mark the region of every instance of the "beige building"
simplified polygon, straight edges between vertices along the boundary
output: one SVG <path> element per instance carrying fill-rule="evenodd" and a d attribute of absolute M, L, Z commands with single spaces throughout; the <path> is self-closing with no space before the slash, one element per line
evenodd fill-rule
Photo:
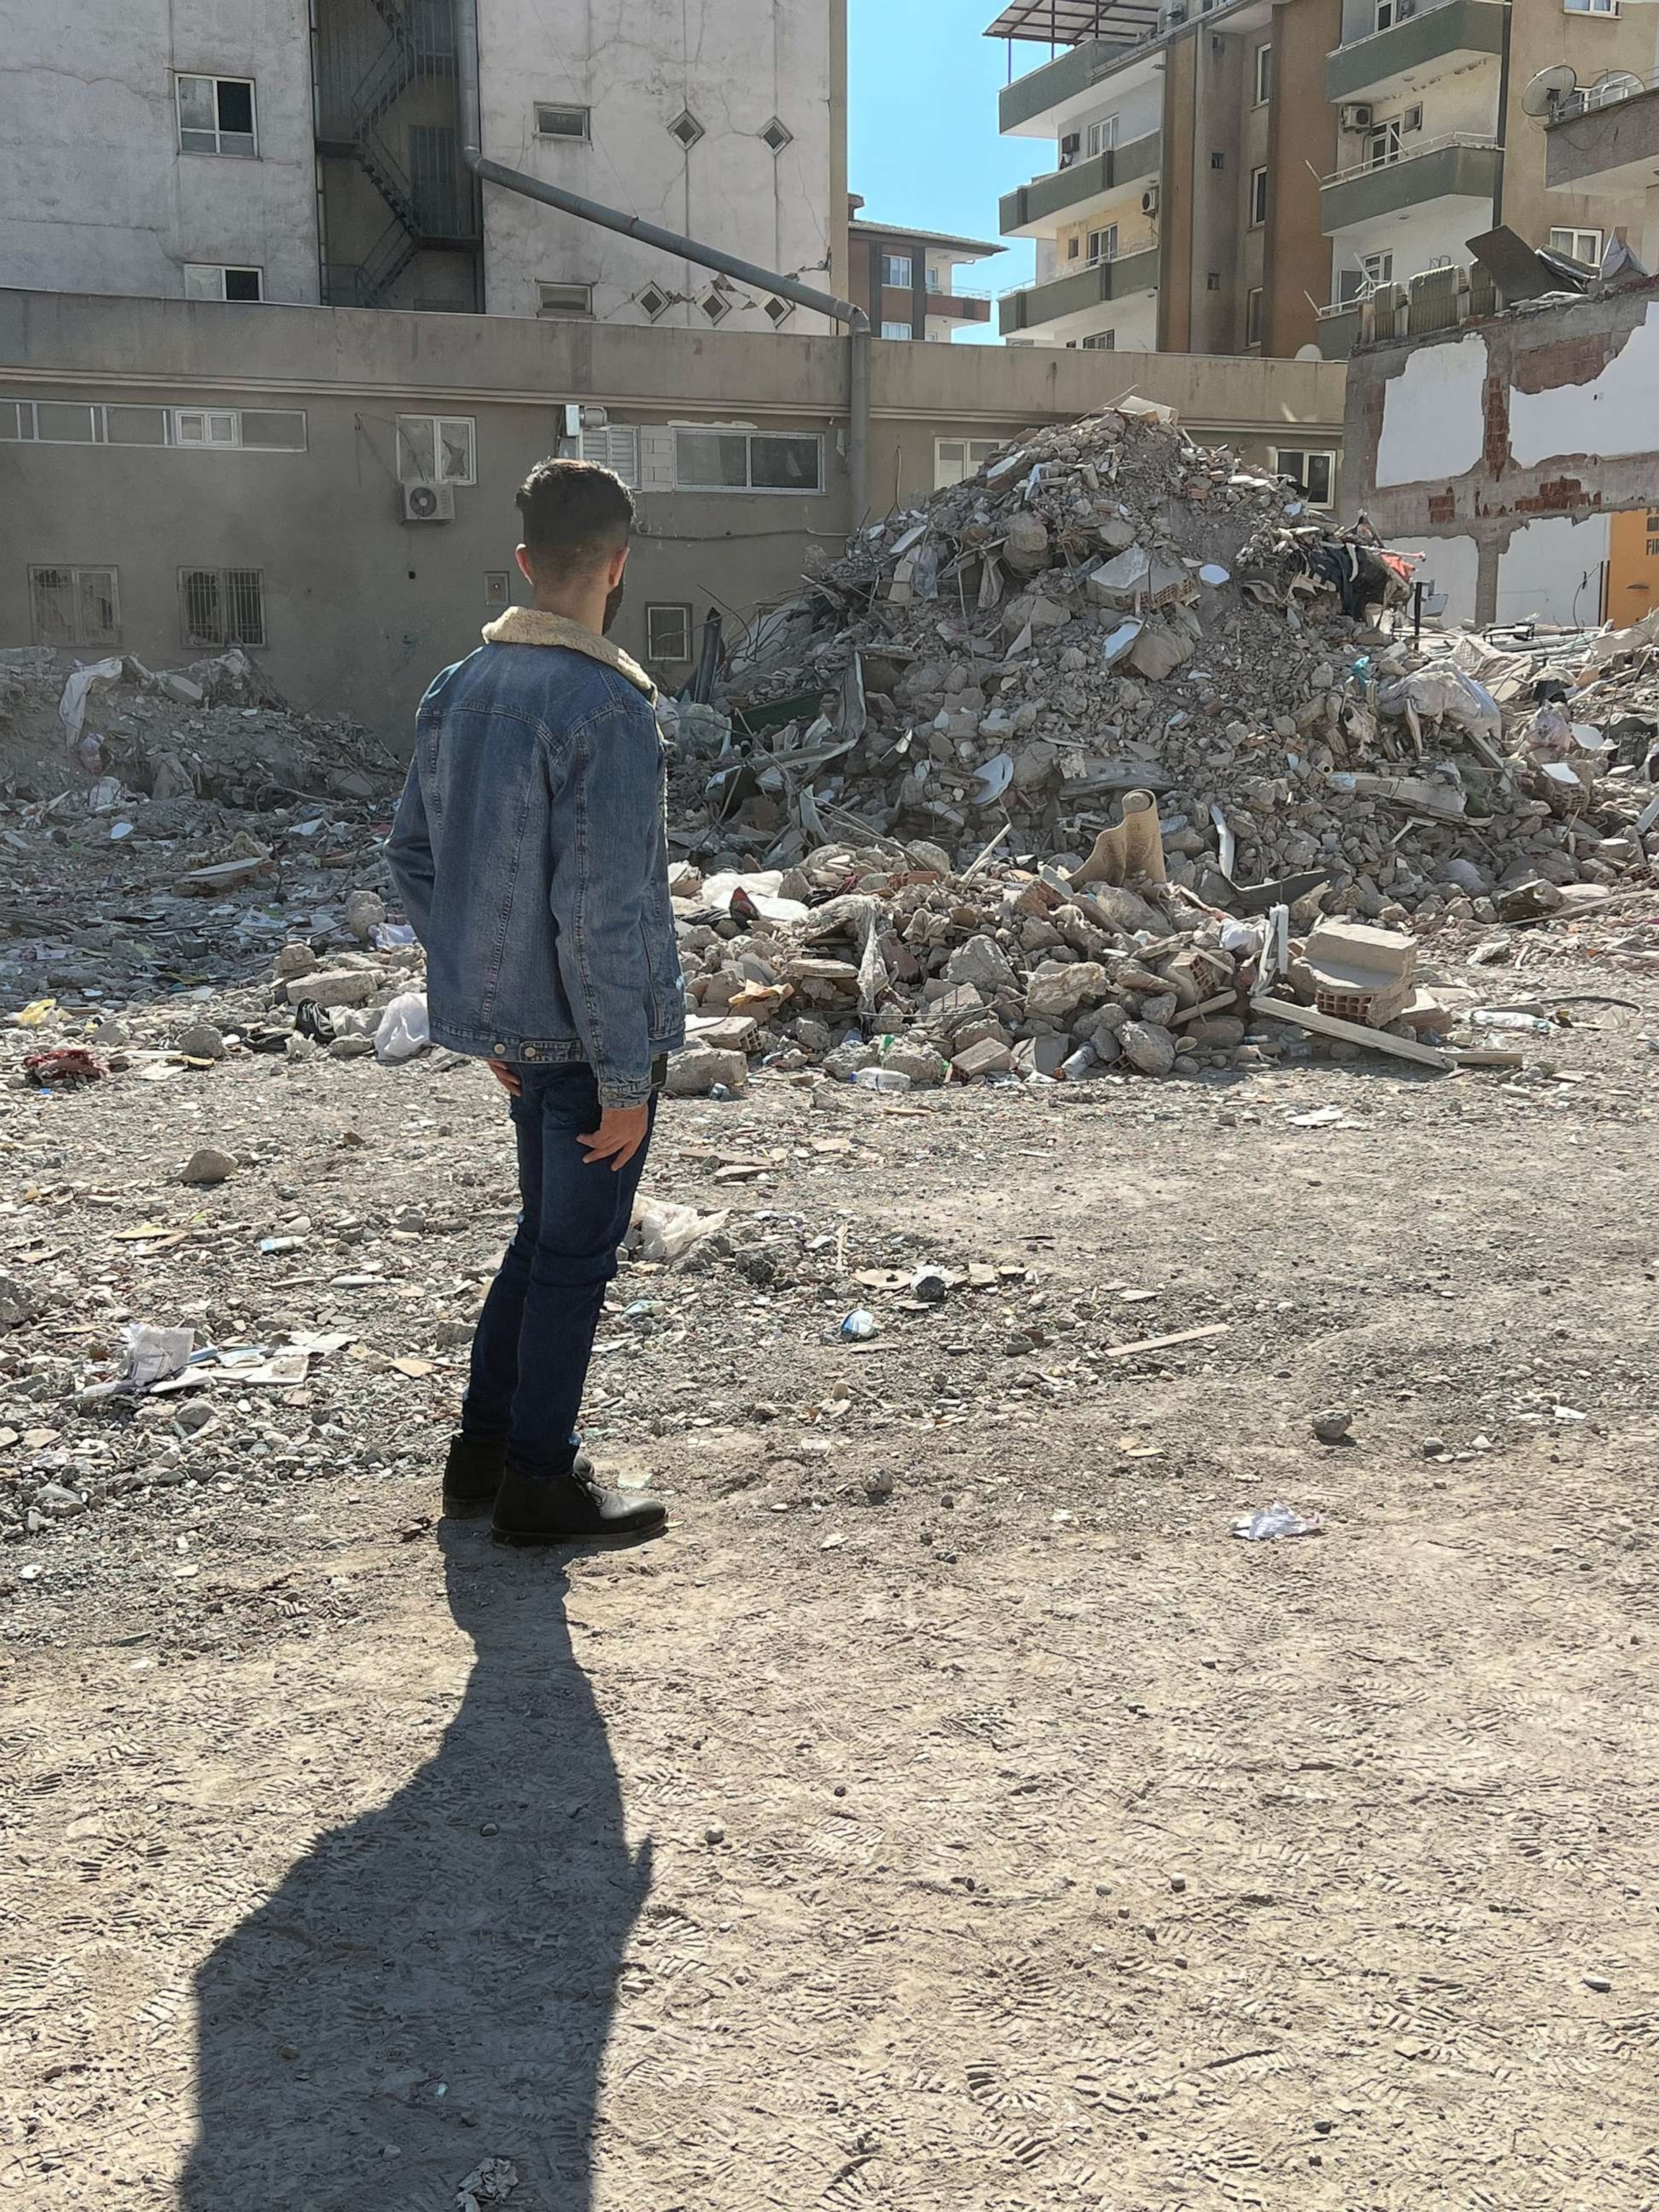
<path fill-rule="evenodd" d="M 732 623 L 795 594 L 811 562 L 840 554 L 850 524 L 845 341 L 476 317 L 0 292 L 0 499 L 7 520 L 0 570 L 0 646 L 47 641 L 91 654 L 125 649 L 163 666 L 241 643 L 301 708 L 344 710 L 401 742 L 422 687 L 441 665 L 471 649 L 482 624 L 522 592 L 513 563 L 514 490 L 533 461 L 557 448 L 606 460 L 637 488 L 641 524 L 617 637 L 672 690 L 686 684 L 702 620 L 714 608 Z M 876 340 L 872 346 L 871 503 L 882 513 L 969 474 L 1026 428 L 1098 410 L 1122 391 L 1122 376 L 1081 351 L 1074 356 Z M 1137 389 L 1176 407 L 1192 434 L 1264 463 L 1288 441 L 1334 461 L 1340 448 L 1345 371 L 1337 364 L 1146 356 L 1137 364 Z"/>
<path fill-rule="evenodd" d="M 1292 356 L 1311 344 L 1332 358 L 1347 353 L 1358 330 L 1358 304 L 1377 291 L 1468 263 L 1468 240 L 1504 223 L 1530 243 L 1597 260 L 1613 224 L 1642 225 L 1644 181 L 1550 188 L 1546 179 L 1546 126 L 1528 108 L 1528 89 L 1547 69 L 1583 88 L 1590 107 L 1651 81 L 1659 9 L 1614 0 L 1011 0 L 988 33 L 1009 41 L 1011 81 L 1000 99 L 1002 132 L 1052 141 L 1052 167 L 1002 201 L 1002 232 L 1036 240 L 1037 281 L 1001 301 L 1001 330 L 1009 343 Z M 1038 42 L 1049 58 L 1016 76 L 1012 58 Z"/>

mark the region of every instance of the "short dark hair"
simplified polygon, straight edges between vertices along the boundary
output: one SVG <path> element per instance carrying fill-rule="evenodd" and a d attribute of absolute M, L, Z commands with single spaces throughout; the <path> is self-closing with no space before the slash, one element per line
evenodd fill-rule
<path fill-rule="evenodd" d="M 539 572 L 553 575 L 592 569 L 628 545 L 634 517 L 633 501 L 627 488 L 611 469 L 577 459 L 549 458 L 535 465 L 515 496 L 532 565 Z"/>

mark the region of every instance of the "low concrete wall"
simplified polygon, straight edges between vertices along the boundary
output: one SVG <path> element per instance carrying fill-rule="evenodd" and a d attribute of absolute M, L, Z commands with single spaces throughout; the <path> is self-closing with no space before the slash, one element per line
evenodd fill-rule
<path fill-rule="evenodd" d="M 1523 308 L 1436 336 L 1358 351 L 1348 364 L 1343 512 L 1364 513 L 1389 540 L 1404 545 L 1460 541 L 1440 556 L 1440 565 L 1466 580 L 1473 556 L 1473 592 L 1455 595 L 1451 611 L 1486 623 L 1512 614 L 1523 577 L 1534 599 L 1525 611 L 1569 622 L 1600 618 L 1589 578 L 1604 550 L 1601 533 L 1559 526 L 1651 504 L 1659 478 L 1659 281 L 1554 306 Z"/>
<path fill-rule="evenodd" d="M 114 566 L 118 570 L 122 647 L 165 665 L 195 656 L 180 643 L 178 572 L 186 567 L 258 569 L 264 579 L 268 642 L 258 656 L 276 684 L 302 708 L 349 711 L 383 735 L 402 741 L 422 686 L 444 662 L 470 650 L 486 617 L 484 576 L 512 569 L 515 488 L 533 462 L 556 447 L 564 401 L 603 404 L 614 424 L 728 423 L 817 433 L 824 440 L 824 489 L 818 495 L 646 490 L 618 641 L 646 658 L 645 606 L 659 602 L 737 615 L 791 595 L 810 556 L 839 553 L 849 523 L 844 460 L 847 349 L 842 341 L 397 312 L 260 307 L 0 291 L 0 409 L 10 399 L 304 410 L 306 449 L 283 453 L 112 444 L 0 443 L 0 645 L 30 641 L 29 568 L 47 564 Z M 1175 406 L 1193 434 L 1261 461 L 1273 443 L 1339 447 L 1343 368 L 1328 363 L 877 343 L 874 347 L 872 504 L 880 512 L 932 491 L 939 438 L 998 438 L 1102 408 L 1131 387 Z M 396 417 L 408 412 L 468 416 L 476 423 L 477 483 L 457 488 L 453 523 L 410 526 L 400 520 Z M 655 672 L 674 688 L 690 674 L 677 665 Z"/>

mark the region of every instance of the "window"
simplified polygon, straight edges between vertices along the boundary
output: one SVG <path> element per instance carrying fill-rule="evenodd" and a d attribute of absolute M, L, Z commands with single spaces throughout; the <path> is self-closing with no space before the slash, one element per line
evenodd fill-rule
<path fill-rule="evenodd" d="M 266 643 L 261 572 L 247 569 L 208 570 L 180 570 L 181 642 L 187 647 L 222 649 L 234 646 L 261 647 Z"/>
<path fill-rule="evenodd" d="M 179 151 L 250 159 L 257 156 L 253 81 L 192 75 L 179 75 L 175 80 Z"/>
<path fill-rule="evenodd" d="M 474 419 L 420 416 L 399 416 L 397 422 L 398 482 L 469 485 L 476 482 Z"/>
<path fill-rule="evenodd" d="M 1118 228 L 1115 223 L 1103 228 L 1090 231 L 1087 235 L 1087 257 L 1091 263 L 1114 261 L 1118 256 Z"/>
<path fill-rule="evenodd" d="M 732 311 L 732 303 L 717 287 L 714 287 L 698 301 L 701 310 L 710 322 L 717 325 L 726 318 Z"/>
<path fill-rule="evenodd" d="M 1376 0 L 1374 21 L 1375 29 L 1378 33 L 1392 27 L 1401 14 L 1400 0 Z"/>
<path fill-rule="evenodd" d="M 1073 234 L 1067 240 L 1066 256 L 1067 259 L 1075 259 L 1079 257 L 1082 242 L 1080 235 Z"/>
<path fill-rule="evenodd" d="M 817 493 L 823 489 L 822 440 L 816 434 L 681 428 L 675 430 L 675 482 L 678 489 Z"/>
<path fill-rule="evenodd" d="M 880 328 L 880 335 L 884 339 L 910 340 L 914 338 L 914 323 L 907 321 L 883 320 Z"/>
<path fill-rule="evenodd" d="M 200 409 L 176 409 L 173 410 L 173 442 L 179 447 L 237 447 L 240 441 L 240 425 L 237 410 Z"/>
<path fill-rule="evenodd" d="M 1615 16 L 1620 13 L 1619 0 L 1562 0 L 1567 12 Z"/>
<path fill-rule="evenodd" d="M 629 489 L 637 489 L 640 482 L 639 433 L 635 426 L 614 423 L 580 431 L 580 459 L 611 469 Z"/>
<path fill-rule="evenodd" d="M 1273 52 L 1272 45 L 1264 43 L 1255 49 L 1255 102 L 1258 105 L 1266 104 L 1271 98 Z"/>
<path fill-rule="evenodd" d="M 306 416 L 301 410 L 241 410 L 240 414 L 240 445 L 242 450 L 304 452 L 307 447 Z"/>
<path fill-rule="evenodd" d="M 1340 270 L 1339 277 L 1339 304 L 1350 304 L 1372 297 L 1378 288 L 1393 281 L 1393 252 L 1388 250 L 1360 255 L 1357 269 Z"/>
<path fill-rule="evenodd" d="M 793 135 L 784 123 L 774 114 L 761 131 L 762 140 L 775 155 L 779 155 L 792 143 Z"/>
<path fill-rule="evenodd" d="M 1221 288 L 1220 271 L 1208 271 L 1206 275 L 1206 290 L 1212 292 L 1218 292 Z"/>
<path fill-rule="evenodd" d="M 1549 246 L 1552 251 L 1599 270 L 1602 256 L 1602 236 L 1600 229 L 1552 228 L 1549 236 Z"/>
<path fill-rule="evenodd" d="M 653 283 L 649 283 L 639 295 L 638 303 L 643 311 L 653 322 L 659 319 L 672 303 L 671 297 Z"/>
<path fill-rule="evenodd" d="M 1263 288 L 1249 288 L 1246 294 L 1245 343 L 1247 346 L 1260 345 L 1262 338 L 1263 313 Z"/>
<path fill-rule="evenodd" d="M 914 257 L 908 253 L 884 253 L 881 258 L 882 280 L 883 285 L 910 289 L 914 283 Z"/>
<path fill-rule="evenodd" d="M 794 312 L 793 302 L 773 296 L 765 302 L 763 311 L 775 328 L 780 327 Z"/>
<path fill-rule="evenodd" d="M 668 126 L 670 131 L 688 152 L 706 134 L 704 127 L 689 110 L 682 110 Z"/>
<path fill-rule="evenodd" d="M 585 142 L 590 139 L 590 110 L 586 106 L 566 106 L 537 103 L 534 108 L 535 133 L 538 138 Z"/>
<path fill-rule="evenodd" d="M 117 571 L 112 567 L 37 567 L 28 570 L 34 641 L 53 647 L 112 647 L 119 642 Z"/>
<path fill-rule="evenodd" d="M 1249 185 L 1249 222 L 1251 227 L 1261 227 L 1267 221 L 1268 190 L 1268 173 L 1265 166 L 1252 168 Z"/>
<path fill-rule="evenodd" d="M 1277 448 L 1274 458 L 1275 472 L 1291 480 L 1310 505 L 1325 507 L 1331 506 L 1337 455 L 1332 451 Z"/>
<path fill-rule="evenodd" d="M 1210 157 L 1210 165 L 1212 172 L 1225 171 L 1225 155 L 1224 150 L 1212 150 Z"/>
<path fill-rule="evenodd" d="M 1115 350 L 1115 332 L 1114 328 L 1085 336 L 1080 342 L 1083 349 L 1096 349 Z"/>
<path fill-rule="evenodd" d="M 258 268 L 186 263 L 184 268 L 185 296 L 190 300 L 258 302 L 262 300 L 262 272 Z"/>
<path fill-rule="evenodd" d="M 977 474 L 1002 449 L 1004 441 L 993 439 L 935 439 L 935 489 L 940 489 L 954 486 Z"/>
<path fill-rule="evenodd" d="M 1396 120 L 1387 123 L 1370 134 L 1367 142 L 1367 165 L 1371 167 L 1389 165 L 1399 160 L 1401 154 L 1401 125 Z"/>
<path fill-rule="evenodd" d="M 1087 125 L 1085 135 L 1085 151 L 1090 155 L 1097 155 L 1115 148 L 1118 143 L 1119 117 L 1117 112 Z"/>
<path fill-rule="evenodd" d="M 511 605 L 511 576 L 508 571 L 484 572 L 483 581 L 484 605 L 487 608 L 496 611 L 504 610 Z"/>
<path fill-rule="evenodd" d="M 553 281 L 538 281 L 537 286 L 538 301 L 537 313 L 539 318 L 564 318 L 592 319 L 592 288 L 590 284 Z"/>
<path fill-rule="evenodd" d="M 656 663 L 688 663 L 691 659 L 692 608 L 689 605 L 647 604 L 645 609 L 646 626 L 646 655 L 647 661 Z"/>

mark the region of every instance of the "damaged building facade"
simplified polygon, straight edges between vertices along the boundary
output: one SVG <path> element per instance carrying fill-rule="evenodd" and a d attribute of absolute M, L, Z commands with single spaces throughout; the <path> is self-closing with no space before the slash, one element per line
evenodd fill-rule
<path fill-rule="evenodd" d="M 1422 576 L 1451 621 L 1488 623 L 1540 619 L 1576 627 L 1636 623 L 1659 602 L 1659 283 L 1646 281 L 1583 298 L 1553 298 L 1448 330 L 1362 349 L 1349 364 L 1345 512 L 1364 512 L 1392 544 L 1425 553 Z"/>

